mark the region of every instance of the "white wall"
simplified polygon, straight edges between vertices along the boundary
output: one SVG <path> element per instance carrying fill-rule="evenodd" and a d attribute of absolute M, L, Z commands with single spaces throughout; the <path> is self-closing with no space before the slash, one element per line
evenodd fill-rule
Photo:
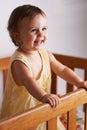
<path fill-rule="evenodd" d="M 80 56 L 85 57 L 87 56 L 87 42 L 86 44 L 87 40 L 87 0 L 56 0 L 52 1 L 48 0 L 41 1 L 35 0 L 15 0 L 17 1 L 8 0 L 8 4 L 6 1 L 7 0 L 1 0 L 0 9 L 0 46 L 1 44 L 0 51 L 0 58 L 12 54 L 14 49 L 15 49 L 14 45 L 11 43 L 6 27 L 7 29 L 7 23 L 9 16 L 11 12 L 16 6 L 24 4 L 33 4 L 38 6 L 46 12 L 48 19 L 49 39 L 47 44 L 46 47 L 50 50 L 54 52 Z"/>
<path fill-rule="evenodd" d="M 11 41 L 10 39 L 6 27 L 7 29 L 7 22 L 10 14 L 13 9 L 18 6 L 24 4 L 32 4 L 38 6 L 46 12 L 48 19 L 48 28 L 49 38 L 47 43 L 46 46 L 50 51 L 59 53 L 73 55 L 83 57 L 87 57 L 87 0 L 46 0 L 23 0 L 18 0 L 14 1 L 12 0 L 8 0 L 6 3 L 6 0 L 1 0 L 0 7 L 0 58 L 11 55 L 15 49 L 15 47 Z M 0 103 L 2 100 L 2 86 L 0 86 L 1 87 L 0 90 Z"/>

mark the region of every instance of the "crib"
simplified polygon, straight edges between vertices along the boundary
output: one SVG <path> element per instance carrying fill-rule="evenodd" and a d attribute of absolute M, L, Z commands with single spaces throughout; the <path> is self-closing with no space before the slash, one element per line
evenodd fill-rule
<path fill-rule="evenodd" d="M 76 130 L 76 111 L 78 107 L 82 105 L 84 106 L 83 109 L 85 115 L 84 120 L 84 130 L 87 130 L 87 92 L 86 90 L 82 88 L 74 90 L 74 86 L 68 83 L 66 83 L 66 94 L 61 97 L 61 99 L 60 103 L 56 108 L 52 109 L 49 104 L 45 104 L 37 106 L 36 107 L 23 112 L 24 113 L 20 113 L 19 115 L 0 120 L 0 130 L 35 130 L 37 125 L 45 121 L 47 125 L 46 124 L 46 129 L 49 130 L 57 130 L 57 119 L 58 115 L 60 115 L 64 113 L 66 113 L 67 117 L 67 130 Z M 85 58 L 78 57 L 65 55 L 58 54 L 54 54 L 56 58 L 64 64 L 68 66 L 73 70 L 75 70 L 75 68 L 82 69 L 84 72 L 84 80 L 87 80 L 87 59 Z M 3 73 L 3 89 L 5 86 L 5 84 L 7 72 L 9 64 L 9 61 L 10 57 L 8 57 L 0 59 L 0 71 L 4 72 Z M 52 72 L 52 93 L 57 93 L 57 87 L 61 87 L 59 86 L 58 85 L 58 77 Z"/>

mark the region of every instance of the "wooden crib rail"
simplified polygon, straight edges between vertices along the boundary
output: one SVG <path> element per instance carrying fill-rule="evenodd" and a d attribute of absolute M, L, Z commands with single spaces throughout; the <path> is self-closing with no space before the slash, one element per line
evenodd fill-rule
<path fill-rule="evenodd" d="M 47 104 L 38 106 L 34 108 L 22 113 L 22 114 L 9 118 L 6 120 L 4 120 L 0 121 L 0 130 L 31 130 L 32 125 L 33 127 L 37 125 L 42 122 L 47 121 L 48 121 L 48 129 L 46 130 L 57 130 L 57 123 L 56 125 L 57 116 L 63 113 L 65 113 L 72 110 L 72 109 L 77 107 L 83 104 L 87 103 L 87 91 L 81 88 L 81 89 L 75 91 L 67 94 L 61 98 L 60 104 L 55 108 L 51 108 L 50 105 Z M 87 130 L 87 119 L 85 123 L 85 127 L 86 129 L 84 130 Z M 70 130 L 75 130 L 77 129 L 73 129 L 73 128 L 72 126 Z M 33 128 L 32 130 L 34 130 Z"/>
<path fill-rule="evenodd" d="M 70 67 L 71 68 L 77 68 L 86 69 L 87 71 L 87 58 L 78 57 L 74 56 L 65 55 L 61 54 L 55 54 L 54 52 L 54 56 L 62 63 Z"/>

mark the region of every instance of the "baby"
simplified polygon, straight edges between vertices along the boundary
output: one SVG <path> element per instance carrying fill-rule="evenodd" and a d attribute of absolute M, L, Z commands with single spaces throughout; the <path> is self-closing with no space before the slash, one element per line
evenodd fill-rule
<path fill-rule="evenodd" d="M 51 88 L 51 70 L 58 76 L 59 76 L 70 83 L 75 84 L 78 88 L 82 87 L 86 89 L 87 89 L 87 81 L 83 81 L 78 75 L 69 68 L 58 61 L 51 52 L 50 52 L 43 47 L 47 40 L 48 35 L 47 32 L 48 27 L 47 26 L 47 21 L 46 14 L 39 8 L 35 6 L 31 5 L 23 5 L 14 9 L 10 16 L 8 23 L 8 30 L 11 38 L 13 42 L 17 48 L 13 54 L 11 58 L 6 85 L 6 86 L 2 107 L 1 114 L 1 118 L 8 117 L 6 116 L 16 115 L 21 112 L 28 109 L 38 105 L 42 103 L 48 103 L 50 104 L 52 108 L 54 108 L 58 105 L 60 101 L 60 97 L 58 94 L 54 94 L 50 92 Z M 37 130 L 46 130 L 46 125 L 47 124 L 43 123 L 38 126 L 37 125 Z M 59 130 L 63 130 L 64 128 L 63 126 L 59 125 L 58 124 Z M 58 123 L 61 124 L 61 122 Z"/>

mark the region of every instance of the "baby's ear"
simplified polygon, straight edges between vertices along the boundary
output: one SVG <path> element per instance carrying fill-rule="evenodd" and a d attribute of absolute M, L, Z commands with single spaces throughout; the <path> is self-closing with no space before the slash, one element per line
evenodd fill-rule
<path fill-rule="evenodd" d="M 12 32 L 12 36 L 13 38 L 16 43 L 20 43 L 21 42 L 19 33 L 17 32 Z"/>

